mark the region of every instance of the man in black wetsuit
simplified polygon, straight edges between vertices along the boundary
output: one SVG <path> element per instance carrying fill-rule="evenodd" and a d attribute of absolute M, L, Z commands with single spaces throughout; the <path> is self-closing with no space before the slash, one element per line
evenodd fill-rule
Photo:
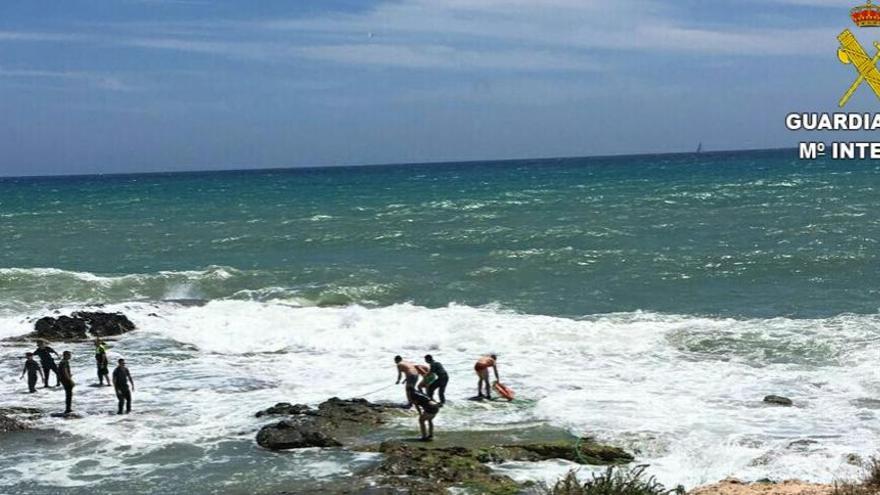
<path fill-rule="evenodd" d="M 41 339 L 37 341 L 37 349 L 33 352 L 40 360 L 43 371 L 43 376 L 44 388 L 49 387 L 48 383 L 50 375 L 49 371 L 54 371 L 56 375 L 56 386 L 58 386 L 60 382 L 60 377 L 58 373 L 58 368 L 51 354 L 58 356 L 58 353 L 53 349 L 47 345 L 45 340 Z"/>
<path fill-rule="evenodd" d="M 118 400 L 118 415 L 123 414 L 123 406 L 125 406 L 125 413 L 131 413 L 131 403 L 132 397 L 131 393 L 134 389 L 134 383 L 130 373 L 125 364 L 124 359 L 118 359 L 118 365 L 112 375 L 112 382 L 115 389 Z M 131 388 L 128 387 L 130 382 Z"/>
<path fill-rule="evenodd" d="M 430 365 L 430 373 L 433 373 L 436 377 L 434 381 L 427 387 L 427 395 L 433 400 L 435 391 L 439 391 L 439 401 L 441 404 L 445 404 L 445 390 L 449 380 L 448 374 L 442 364 L 434 360 L 431 354 L 424 356 L 425 361 Z"/>
<path fill-rule="evenodd" d="M 57 374 L 65 392 L 65 402 L 66 406 L 64 414 L 68 414 L 72 413 L 72 394 L 75 383 L 72 377 L 72 374 L 70 366 L 71 353 L 68 351 L 64 351 L 62 355 L 62 361 L 58 367 Z"/>
<path fill-rule="evenodd" d="M 26 355 L 26 360 L 20 379 L 24 377 L 27 372 L 28 379 L 28 388 L 30 393 L 36 393 L 36 386 L 38 375 L 42 378 L 43 374 L 39 365 L 33 358 L 34 354 L 29 351 Z"/>

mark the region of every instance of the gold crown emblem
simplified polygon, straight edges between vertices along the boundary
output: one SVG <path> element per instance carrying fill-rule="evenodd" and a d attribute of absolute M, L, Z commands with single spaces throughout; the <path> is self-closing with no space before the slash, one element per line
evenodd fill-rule
<path fill-rule="evenodd" d="M 858 6 L 851 9 L 851 17 L 854 23 L 860 28 L 867 27 L 880 27 L 880 7 L 873 5 L 871 0 L 867 0 L 865 5 Z"/>

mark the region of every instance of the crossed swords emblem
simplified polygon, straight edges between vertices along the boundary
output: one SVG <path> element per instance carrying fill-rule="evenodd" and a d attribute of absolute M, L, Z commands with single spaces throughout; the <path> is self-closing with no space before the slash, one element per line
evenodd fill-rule
<path fill-rule="evenodd" d="M 839 102 L 839 107 L 844 107 L 854 93 L 863 82 L 867 83 L 880 100 L 880 71 L 878 71 L 877 64 L 880 59 L 880 43 L 874 41 L 873 45 L 877 51 L 873 58 L 869 57 L 858 41 L 848 28 L 837 37 L 840 43 L 838 51 L 838 59 L 845 64 L 852 64 L 858 73 L 858 77 L 845 93 Z"/>

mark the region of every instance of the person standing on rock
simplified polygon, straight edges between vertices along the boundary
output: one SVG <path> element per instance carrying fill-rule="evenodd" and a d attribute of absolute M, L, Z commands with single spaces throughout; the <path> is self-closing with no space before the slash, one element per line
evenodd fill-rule
<path fill-rule="evenodd" d="M 32 352 L 26 352 L 26 359 L 20 379 L 22 379 L 27 373 L 28 379 L 28 388 L 30 393 L 35 393 L 38 375 L 42 380 L 43 376 L 43 373 L 39 364 L 33 359 L 34 355 Z"/>
<path fill-rule="evenodd" d="M 412 395 L 415 391 L 416 385 L 420 377 L 420 373 L 417 365 L 411 362 L 405 361 L 399 355 L 394 358 L 398 372 L 396 384 L 401 384 L 401 379 L 405 377 L 407 403 L 407 408 L 411 408 L 413 404 Z"/>
<path fill-rule="evenodd" d="M 420 392 L 414 390 L 411 396 L 419 415 L 419 422 L 422 441 L 429 441 L 433 440 L 433 434 L 434 430 L 433 419 L 439 411 L 442 405 L 434 401 L 428 396 Z"/>
<path fill-rule="evenodd" d="M 105 346 L 102 340 L 96 337 L 95 344 L 95 355 L 97 370 L 97 375 L 99 379 L 99 386 L 103 386 L 106 377 L 107 386 L 111 386 L 111 380 L 109 374 L 109 363 Z"/>
<path fill-rule="evenodd" d="M 58 375 L 65 392 L 65 403 L 66 405 L 64 414 L 68 414 L 72 413 L 72 395 L 75 384 L 72 375 L 70 364 L 71 355 L 70 351 L 64 351 L 62 355 L 62 359 L 57 372 Z"/>
<path fill-rule="evenodd" d="M 474 367 L 475 371 L 479 378 L 478 385 L 478 397 L 480 398 L 484 397 L 482 388 L 485 383 L 485 399 L 491 399 L 490 389 L 491 391 L 489 369 L 493 369 L 496 381 L 500 381 L 497 366 L 497 355 L 491 353 L 490 355 L 479 358 Z"/>
<path fill-rule="evenodd" d="M 124 359 L 118 359 L 118 365 L 112 375 L 112 382 L 115 389 L 118 400 L 118 415 L 123 414 L 123 408 L 125 405 L 125 414 L 131 413 L 132 392 L 135 386 L 132 378 Z M 129 382 L 131 386 L 129 389 Z"/>
<path fill-rule="evenodd" d="M 58 354 L 55 350 L 48 346 L 46 341 L 40 338 L 37 342 L 37 349 L 33 352 L 40 360 L 43 372 L 43 376 L 44 388 L 47 388 L 50 375 L 49 372 L 54 370 L 56 377 L 56 388 L 60 383 L 60 377 L 58 372 L 58 368 L 51 354 L 58 356 Z"/>
<path fill-rule="evenodd" d="M 439 391 L 439 401 L 441 404 L 445 404 L 445 390 L 448 384 L 449 378 L 448 374 L 442 364 L 434 360 L 432 355 L 428 354 L 424 358 L 430 367 L 429 372 L 435 375 L 435 379 L 428 385 L 427 394 L 433 401 L 435 391 Z"/>

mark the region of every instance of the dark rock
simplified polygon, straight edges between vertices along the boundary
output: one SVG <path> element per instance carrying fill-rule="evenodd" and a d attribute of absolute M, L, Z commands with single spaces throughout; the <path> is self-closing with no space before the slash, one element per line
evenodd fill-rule
<path fill-rule="evenodd" d="M 35 322 L 35 331 L 24 337 L 28 339 L 42 339 L 59 342 L 81 341 L 96 337 L 106 337 L 122 335 L 135 329 L 135 325 L 124 315 L 117 313 L 87 312 L 74 312 L 70 316 L 44 317 Z"/>
<path fill-rule="evenodd" d="M 64 412 L 55 412 L 57 413 L 52 413 L 48 416 L 55 418 L 58 418 L 67 420 L 82 419 L 83 416 L 75 412 L 66 413 Z"/>
<path fill-rule="evenodd" d="M 16 432 L 25 431 L 30 429 L 30 427 L 24 423 L 18 420 L 8 416 L 0 414 L 0 433 Z"/>
<path fill-rule="evenodd" d="M 34 408 L 22 407 L 4 407 L 0 408 L 0 415 L 25 417 L 28 419 L 34 419 L 39 417 L 43 415 L 43 411 L 39 409 Z"/>
<path fill-rule="evenodd" d="M 43 416 L 43 411 L 34 408 L 20 407 L 2 407 L 0 410 L 0 433 L 9 432 L 25 431 L 32 429 L 26 421 L 31 421 Z"/>
<path fill-rule="evenodd" d="M 337 398 L 332 398 L 319 405 L 317 411 L 306 406 L 281 403 L 257 414 L 258 417 L 268 414 L 291 414 L 293 418 L 265 426 L 258 432 L 257 441 L 259 445 L 274 450 L 279 450 L 312 447 L 334 447 L 343 445 L 341 439 L 350 439 L 366 433 L 374 428 L 387 422 L 389 413 L 400 410 L 394 407 L 371 403 L 363 399 L 344 400 Z"/>
<path fill-rule="evenodd" d="M 479 460 L 473 450 L 460 447 L 431 448 L 410 446 L 401 442 L 391 441 L 381 443 L 379 450 L 385 457 L 383 463 L 374 470 L 374 475 L 378 475 L 382 484 L 403 488 L 412 493 L 448 493 L 447 489 L 451 487 L 465 487 L 474 493 L 511 494 L 519 493 L 520 489 L 517 483 L 507 476 L 497 474 Z"/>
<path fill-rule="evenodd" d="M 292 416 L 312 414 L 318 414 L 310 406 L 301 404 L 292 405 L 289 403 L 277 403 L 276 405 L 256 413 L 256 417 L 259 418 L 268 415 L 288 415 Z"/>
<path fill-rule="evenodd" d="M 318 447 L 322 448 L 343 446 L 343 445 L 322 429 L 322 425 L 312 421 L 303 420 L 308 418 L 295 418 L 297 419 L 286 420 L 264 427 L 257 433 L 257 443 L 262 447 L 274 450 L 280 450 Z"/>
<path fill-rule="evenodd" d="M 554 459 L 566 460 L 580 464 L 593 465 L 615 465 L 631 463 L 635 460 L 634 456 L 622 449 L 597 443 L 590 439 L 584 438 L 577 441 L 565 441 L 534 443 L 514 445 L 495 446 L 479 449 L 477 456 L 483 462 L 489 462 L 496 463 L 510 461 L 522 461 L 533 462 Z"/>
<path fill-rule="evenodd" d="M 364 399 L 353 399 L 345 400 L 334 397 L 318 405 L 317 415 L 342 427 L 345 423 L 368 426 L 383 425 L 387 420 L 390 412 L 400 411 L 400 407 L 372 403 Z"/>
<path fill-rule="evenodd" d="M 793 405 L 793 401 L 790 399 L 785 397 L 774 395 L 769 395 L 763 398 L 763 402 L 776 405 L 784 406 L 788 407 Z"/>

